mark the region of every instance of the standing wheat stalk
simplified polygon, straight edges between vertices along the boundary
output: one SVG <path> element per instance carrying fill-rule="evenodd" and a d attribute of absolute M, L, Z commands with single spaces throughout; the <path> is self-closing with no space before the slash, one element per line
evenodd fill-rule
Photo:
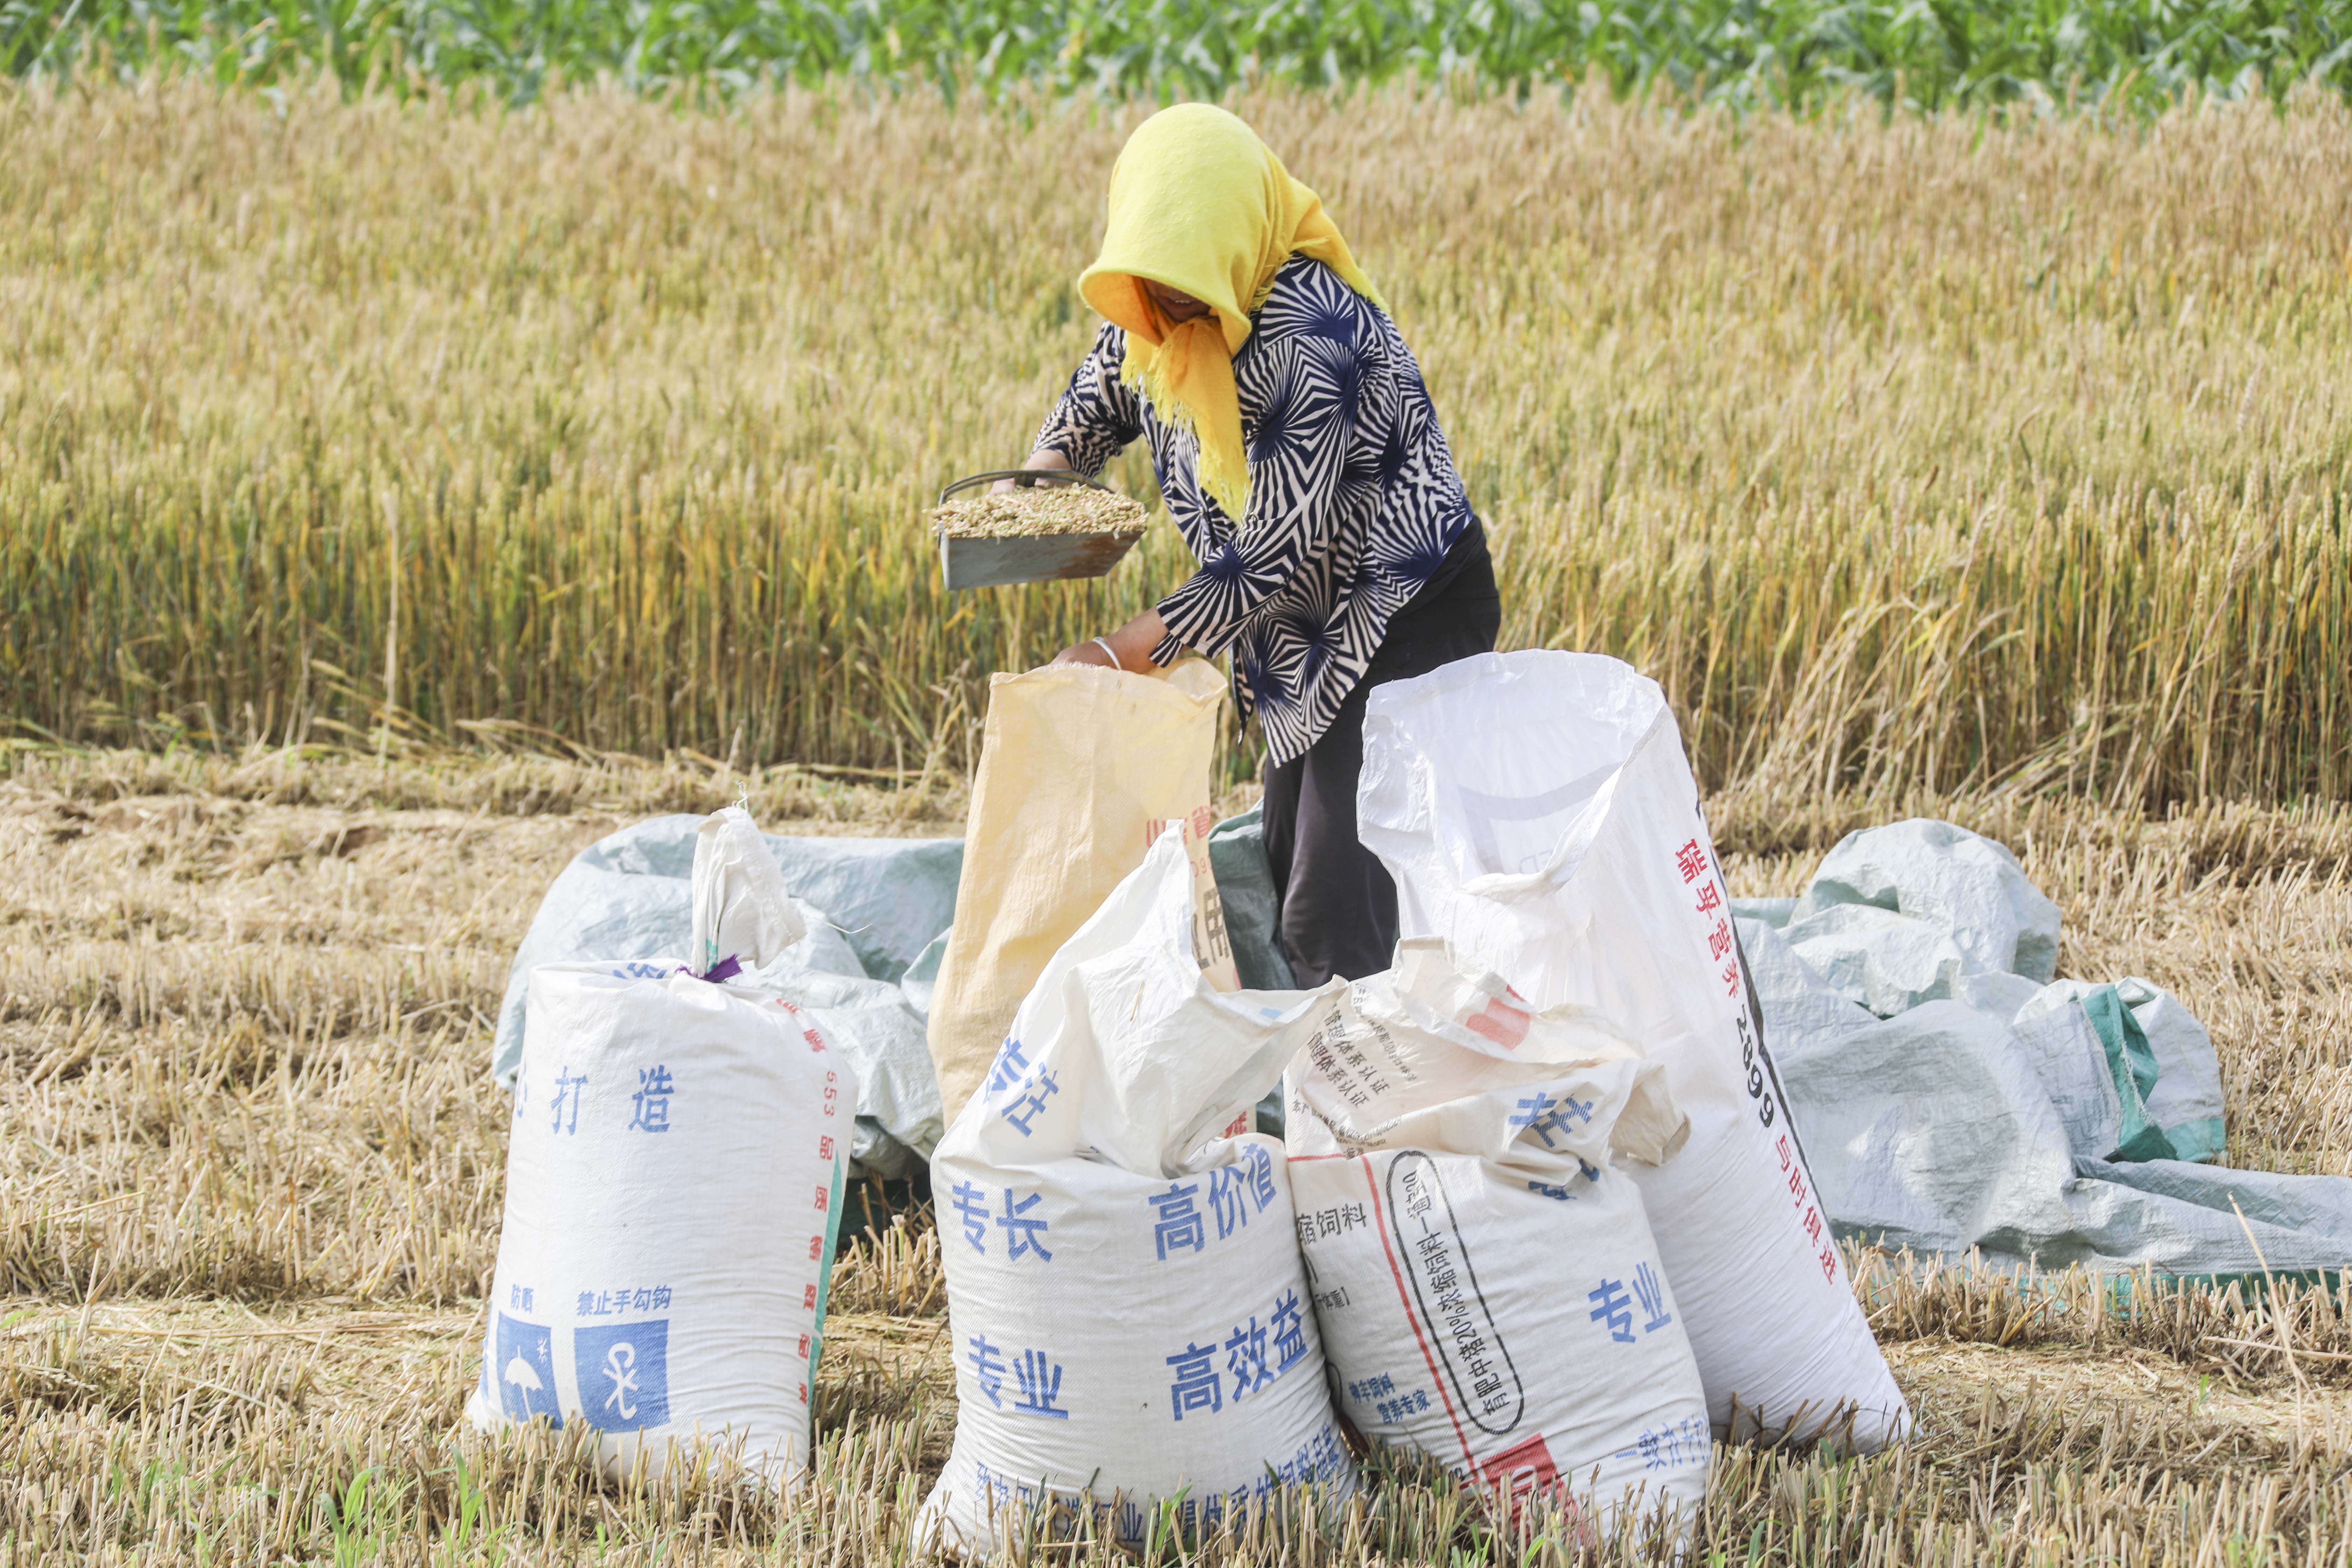
<path fill-rule="evenodd" d="M 400 560 L 400 520 L 396 488 L 388 487 L 381 493 L 387 531 L 387 559 L 389 580 L 389 605 L 385 635 L 383 706 L 378 735 L 377 756 L 380 764 L 386 760 L 398 693 L 401 564 Z"/>

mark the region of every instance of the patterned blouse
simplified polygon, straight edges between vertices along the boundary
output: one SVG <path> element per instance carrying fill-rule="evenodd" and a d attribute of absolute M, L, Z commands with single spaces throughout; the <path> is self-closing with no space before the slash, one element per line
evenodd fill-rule
<path fill-rule="evenodd" d="M 1273 763 L 1298 758 L 1320 737 L 1371 662 L 1391 617 L 1433 575 L 1474 517 L 1415 361 L 1389 319 L 1321 263 L 1296 255 L 1283 268 L 1234 364 L 1249 470 L 1247 518 L 1240 530 L 1197 482 L 1198 441 L 1164 425 L 1138 391 L 1120 381 L 1125 333 L 1108 323 L 1037 435 L 1036 447 L 1057 450 L 1090 477 L 1138 435 L 1148 437 L 1162 498 L 1202 568 L 1157 605 L 1170 631 L 1151 658 L 1165 666 L 1189 646 L 1211 657 L 1231 652 L 1234 695 L 1243 721 L 1256 713 Z"/>

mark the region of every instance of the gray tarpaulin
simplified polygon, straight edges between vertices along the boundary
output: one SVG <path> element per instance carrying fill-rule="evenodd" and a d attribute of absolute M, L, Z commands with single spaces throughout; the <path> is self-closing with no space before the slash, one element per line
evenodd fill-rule
<path fill-rule="evenodd" d="M 1885 1017 L 1930 1001 L 1958 997 L 1990 975 L 2031 990 L 2053 978 L 2060 919 L 2055 906 L 2029 881 L 2008 847 L 1944 822 L 1916 819 L 1847 835 L 1823 859 L 1806 891 L 1775 923 L 1801 958 L 1843 995 Z"/>
<path fill-rule="evenodd" d="M 1253 990 L 1295 990 L 1297 980 L 1279 942 L 1277 896 L 1265 847 L 1261 806 L 1256 805 L 1215 827 L 1209 841 L 1211 862 L 1241 985 Z M 1282 1137 L 1286 1125 L 1283 1089 L 1278 1083 L 1256 1107 L 1255 1130 Z"/>
<path fill-rule="evenodd" d="M 1277 897 L 1264 845 L 1261 807 L 1253 805 L 1249 810 L 1217 826 L 1209 840 L 1210 859 L 1240 981 L 1244 988 L 1257 990 L 1295 989 L 1295 976 L 1279 943 Z"/>
<path fill-rule="evenodd" d="M 2233 1274 L 2339 1268 L 2352 1262 L 2352 1179 L 2231 1171 L 2147 1152 L 2214 1158 L 2223 1148 L 2220 1072 L 2209 1036 L 2179 1001 L 2145 981 L 2053 983 L 2058 915 L 2004 848 L 1948 824 L 1912 822 L 1849 836 L 1829 857 L 1800 900 L 1739 900 L 1735 910 L 1771 1046 L 1822 1198 L 1842 1235 L 1955 1258 L 1977 1249 L 1994 1264 Z"/>
<path fill-rule="evenodd" d="M 2043 984 L 2054 976 L 2060 925 L 2059 910 L 2026 877 L 2008 847 L 1948 823 L 1928 819 L 1911 820 L 1849 834 L 1823 858 L 1806 891 L 1790 910 L 1788 939 L 1801 948 L 1808 921 L 1838 908 L 1882 910 L 1923 926 L 1953 944 L 1969 973 L 2012 973 Z"/>
<path fill-rule="evenodd" d="M 943 1131 L 940 1095 L 925 1034 L 929 1003 L 952 916 L 962 852 L 961 839 L 792 837 L 765 835 L 811 935 L 777 963 L 744 976 L 741 983 L 768 986 L 809 1009 L 854 1064 L 863 1089 L 852 1154 L 876 1173 L 898 1176 L 929 1155 Z M 691 868 L 699 816 L 650 818 L 608 836 L 575 857 L 551 886 L 512 962 L 494 1045 L 493 1074 L 510 1089 L 520 1065 L 530 968 L 546 963 L 681 957 L 689 939 Z M 1241 977 L 1253 989 L 1288 989 L 1293 980 L 1275 937 L 1275 898 L 1255 808 L 1215 829 L 1210 850 Z"/>
<path fill-rule="evenodd" d="M 2146 1120 L 2161 1129 L 2173 1154 L 2183 1160 L 2200 1161 L 2214 1159 L 2224 1147 L 2223 1094 L 2217 1055 L 2204 1026 L 2175 998 L 2142 977 L 2127 977 L 2114 984 L 2115 999 L 2122 1008 L 2107 1007 L 2118 1028 L 2137 1039 L 2126 1039 L 2124 1050 L 2144 1042 L 2150 1060 L 2146 1074 L 2154 1080 L 2141 1094 Z M 2021 1025 L 2063 1010 L 2069 1001 L 2096 1007 L 2096 988 L 2080 981 L 2059 981 L 2023 1002 L 2014 1015 Z"/>

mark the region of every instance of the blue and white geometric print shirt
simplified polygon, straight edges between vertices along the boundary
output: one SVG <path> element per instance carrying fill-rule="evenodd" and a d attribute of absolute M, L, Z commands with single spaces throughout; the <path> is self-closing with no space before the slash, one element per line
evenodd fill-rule
<path fill-rule="evenodd" d="M 1244 721 L 1255 711 L 1273 763 L 1291 762 L 1318 741 L 1370 663 L 1392 616 L 1433 575 L 1475 518 L 1415 361 L 1390 320 L 1322 264 L 1295 254 L 1284 266 L 1233 363 L 1250 479 L 1245 524 L 1240 531 L 1197 481 L 1198 440 L 1162 423 L 1138 390 L 1121 382 L 1125 333 L 1108 323 L 1037 435 L 1035 447 L 1057 450 L 1090 477 L 1138 436 L 1148 437 L 1163 500 L 1202 568 L 1158 605 L 1170 633 L 1151 657 L 1164 666 L 1189 646 L 1212 658 L 1231 652 L 1235 700 Z"/>

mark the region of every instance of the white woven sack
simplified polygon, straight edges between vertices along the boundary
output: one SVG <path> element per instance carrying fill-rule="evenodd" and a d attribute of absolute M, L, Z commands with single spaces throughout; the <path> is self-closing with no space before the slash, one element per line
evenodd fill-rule
<path fill-rule="evenodd" d="M 1402 944 L 1395 970 L 1358 983 L 1328 1005 L 1323 1025 L 1289 1068 L 1286 1095 L 1293 1194 L 1320 1328 L 1345 1415 L 1362 1436 L 1433 1455 L 1461 1477 L 1521 1495 L 1547 1493 L 1580 1516 L 1586 1546 L 1598 1546 L 1622 1515 L 1660 1518 L 1679 1535 L 1704 1497 L 1712 1447 L 1705 1393 L 1636 1186 L 1612 1156 L 1655 1162 L 1680 1146 L 1688 1123 L 1670 1104 L 1663 1068 L 1562 1012 L 1529 1015 L 1496 977 L 1462 974 L 1438 944 L 1424 939 Z"/>
<path fill-rule="evenodd" d="M 501 1244 L 488 1309 L 482 1377 L 468 1402 L 468 1416 L 482 1429 L 538 1420 L 594 1427 L 608 1468 L 656 1476 L 706 1444 L 781 1484 L 807 1468 L 811 1394 L 858 1084 L 847 1063 L 787 1000 L 701 977 L 683 963 L 549 964 L 533 971 L 510 1140 Z M 749 816 L 733 808 L 706 822 L 697 845 L 694 942 L 701 969 L 759 966 L 803 933 Z"/>
<path fill-rule="evenodd" d="M 1719 1431 L 1827 1433 L 1852 1419 L 1852 1440 L 1873 1448 L 1902 1431 L 1909 1414 L 1853 1298 L 1748 996 L 1724 886 L 1673 716 L 1657 685 L 1612 658 L 1538 650 L 1467 658 L 1423 677 L 1377 687 L 1369 700 L 1359 811 L 1360 836 L 1397 879 L 1403 932 L 1441 936 L 1466 959 L 1495 970 L 1536 1008 L 1583 1007 L 1666 1068 L 1673 1101 L 1692 1119 L 1689 1144 L 1660 1167 L 1635 1171 Z"/>
<path fill-rule="evenodd" d="M 1181 828 L 1171 825 L 1100 909 L 1051 959 L 1022 1006 L 992 1068 L 943 1139 L 931 1166 L 948 1285 L 960 1409 L 951 1455 L 925 1510 L 924 1529 L 969 1552 L 992 1552 L 1005 1521 L 1063 1505 L 1123 1541 L 1141 1539 L 1160 1502 L 1177 1499 L 1181 1523 L 1210 1532 L 1259 1508 L 1279 1482 L 1318 1482 L 1339 1496 L 1353 1490 L 1354 1473 L 1331 1411 L 1279 1142 L 1244 1131 L 1251 1106 L 1275 1085 L 1317 994 L 1218 992 L 1194 956 L 1194 879 Z"/>

